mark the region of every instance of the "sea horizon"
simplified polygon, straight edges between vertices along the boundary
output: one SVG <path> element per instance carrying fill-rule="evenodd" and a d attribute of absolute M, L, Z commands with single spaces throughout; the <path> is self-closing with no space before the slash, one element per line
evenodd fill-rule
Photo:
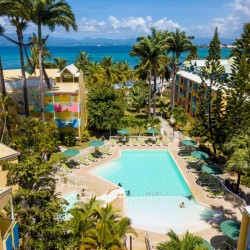
<path fill-rule="evenodd" d="M 99 62 L 104 56 L 109 56 L 113 58 L 115 62 L 122 61 L 126 61 L 133 68 L 137 63 L 137 58 L 129 56 L 129 52 L 132 50 L 132 45 L 103 45 L 77 45 L 49 46 L 46 48 L 51 52 L 52 58 L 51 60 L 45 59 L 45 61 L 53 61 L 53 58 L 57 57 L 64 58 L 68 59 L 68 64 L 74 63 L 76 58 L 77 54 L 79 54 L 80 50 L 85 52 L 90 55 L 91 61 Z M 0 55 L 2 60 L 3 70 L 12 69 L 20 69 L 20 64 L 19 51 L 17 46 L 0 46 Z M 204 59 L 208 54 L 208 48 L 198 47 L 198 53 L 199 59 Z M 231 48 L 221 48 L 221 55 L 224 60 L 225 59 L 230 56 Z M 179 61 L 183 63 L 188 54 L 187 52 L 181 54 Z"/>

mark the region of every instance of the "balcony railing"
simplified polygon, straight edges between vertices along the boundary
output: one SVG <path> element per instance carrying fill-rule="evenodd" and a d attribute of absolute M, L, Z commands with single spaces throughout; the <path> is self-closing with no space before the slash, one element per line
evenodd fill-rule
<path fill-rule="evenodd" d="M 8 250 L 17 249 L 19 245 L 19 234 L 18 225 L 16 221 L 13 221 L 9 219 L 1 219 L 1 232 L 4 233 L 3 238 L 3 245 L 4 249 Z"/>

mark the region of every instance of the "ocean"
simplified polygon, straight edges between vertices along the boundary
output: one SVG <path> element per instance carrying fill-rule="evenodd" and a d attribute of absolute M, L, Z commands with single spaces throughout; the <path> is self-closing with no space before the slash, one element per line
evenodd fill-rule
<path fill-rule="evenodd" d="M 125 61 L 129 63 L 132 68 L 137 64 L 136 58 L 128 56 L 132 48 L 132 45 L 102 45 L 98 46 L 90 45 L 85 46 L 48 46 L 48 48 L 54 58 L 57 57 L 66 58 L 69 64 L 75 62 L 76 56 L 80 50 L 84 51 L 91 56 L 91 61 L 99 61 L 105 56 L 111 56 L 114 60 L 114 62 L 121 61 Z M 20 68 L 20 63 L 18 47 L 16 46 L 0 46 L 0 55 L 2 59 L 3 69 L 16 69 Z M 208 53 L 208 48 L 198 48 L 198 54 L 200 59 L 204 59 Z M 226 58 L 230 55 L 231 49 L 225 48 L 221 49 L 222 58 Z M 180 58 L 180 62 L 183 62 L 188 53 L 183 53 Z"/>

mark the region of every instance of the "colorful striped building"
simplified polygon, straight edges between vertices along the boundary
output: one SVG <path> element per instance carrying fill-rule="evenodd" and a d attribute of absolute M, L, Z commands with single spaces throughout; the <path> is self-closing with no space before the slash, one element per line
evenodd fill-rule
<path fill-rule="evenodd" d="M 72 64 L 67 66 L 61 71 L 54 69 L 46 69 L 52 87 L 49 89 L 44 82 L 45 117 L 47 121 L 54 120 L 58 125 L 59 129 L 74 129 L 79 138 L 83 129 L 86 124 L 86 108 L 85 85 L 82 71 L 78 69 Z M 40 118 L 41 114 L 40 100 L 39 79 L 39 70 L 36 70 L 35 74 L 31 75 L 27 74 L 27 82 L 29 97 L 29 102 L 30 116 Z M 5 79 L 7 92 L 9 93 L 16 102 L 18 106 L 17 110 L 20 115 L 24 115 L 24 108 L 23 95 L 21 81 L 21 75 L 13 77 L 9 77 Z"/>
<path fill-rule="evenodd" d="M 185 63 L 184 69 L 177 72 L 176 79 L 176 83 L 174 97 L 176 107 L 177 106 L 181 106 L 190 116 L 195 117 L 198 110 L 197 107 L 198 99 L 204 97 L 200 97 L 198 91 L 199 86 L 202 82 L 200 74 L 202 67 L 205 67 L 205 60 L 192 60 L 190 64 Z M 231 69 L 230 62 L 226 63 L 227 60 L 222 60 L 221 64 L 225 69 L 225 78 L 231 73 Z M 212 88 L 212 99 L 215 100 L 216 98 L 216 93 L 218 89 L 215 85 Z M 209 81 L 205 81 L 205 86 L 209 86 Z"/>

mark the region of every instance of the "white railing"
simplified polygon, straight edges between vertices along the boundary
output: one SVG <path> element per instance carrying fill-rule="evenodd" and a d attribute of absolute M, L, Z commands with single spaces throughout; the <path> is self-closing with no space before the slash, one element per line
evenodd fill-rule
<path fill-rule="evenodd" d="M 226 200 L 230 202 L 241 211 L 242 214 L 244 211 L 244 209 L 247 205 L 246 201 L 240 197 L 238 195 L 234 193 L 226 187 L 221 179 L 216 176 L 213 175 L 214 178 L 217 179 L 218 183 L 222 186 L 220 187 L 225 190 L 226 195 L 225 200 Z"/>

